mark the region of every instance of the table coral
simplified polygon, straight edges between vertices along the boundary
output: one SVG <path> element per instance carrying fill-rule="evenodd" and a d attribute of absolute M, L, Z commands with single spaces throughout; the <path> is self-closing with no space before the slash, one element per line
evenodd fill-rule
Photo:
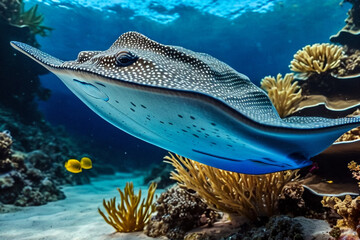
<path fill-rule="evenodd" d="M 155 210 L 155 207 L 153 203 L 154 194 L 157 186 L 156 183 L 152 183 L 149 187 L 148 191 L 147 198 L 141 201 L 141 191 L 140 189 L 137 195 L 134 192 L 133 183 L 126 183 L 124 190 L 124 192 L 118 188 L 117 189 L 120 195 L 120 204 L 116 205 L 116 196 L 108 201 L 103 200 L 103 205 L 108 215 L 107 217 L 98 207 L 99 214 L 104 218 L 105 222 L 112 226 L 117 232 L 130 232 L 143 230 L 144 226 L 148 222 L 151 215 Z"/>
<path fill-rule="evenodd" d="M 359 49 L 360 47 L 360 40 L 359 42 L 360 36 L 360 0 L 344 0 L 341 2 L 341 6 L 344 2 L 350 2 L 348 3 L 352 4 L 352 8 L 349 10 L 347 14 L 348 16 L 345 21 L 346 25 L 336 34 L 330 37 L 330 41 L 332 42 L 339 43 L 343 45 L 347 45 L 351 47 L 351 48 L 355 48 Z"/>
<path fill-rule="evenodd" d="M 294 81 L 294 74 L 286 74 L 283 79 L 281 74 L 278 74 L 276 78 L 271 76 L 268 76 L 262 79 L 261 83 L 261 87 L 267 92 L 269 97 L 276 109 L 280 116 L 281 117 L 285 117 L 289 115 L 295 111 L 297 106 L 302 98 L 301 94 L 301 90 L 296 81 Z"/>
<path fill-rule="evenodd" d="M 336 45 L 330 44 L 313 44 L 312 46 L 308 45 L 304 47 L 295 54 L 294 58 L 291 62 L 290 66 L 289 66 L 292 71 L 302 73 L 306 75 L 310 75 L 315 73 L 319 74 L 335 68 L 340 65 L 340 60 L 343 56 L 343 48 Z"/>
<path fill-rule="evenodd" d="M 151 218 L 144 231 L 148 236 L 153 237 L 166 236 L 170 239 L 184 239 L 185 233 L 190 230 L 199 226 L 206 225 L 211 225 L 215 221 L 218 214 L 200 199 L 196 193 L 191 193 L 187 190 L 176 185 L 160 195 L 159 199 L 156 202 L 156 215 Z"/>
<path fill-rule="evenodd" d="M 195 191 L 211 206 L 222 211 L 230 213 L 237 213 L 246 217 L 251 220 L 256 221 L 265 216 L 268 217 L 273 215 L 278 212 L 278 203 L 280 194 L 284 186 L 295 178 L 297 174 L 297 170 L 293 171 L 291 170 L 261 175 L 249 175 L 226 171 L 211 167 L 177 155 L 171 155 L 164 158 L 166 161 L 174 166 L 176 171 L 171 173 L 171 177 L 180 183 L 179 185 Z"/>
<path fill-rule="evenodd" d="M 326 207 L 333 209 L 334 211 L 342 217 L 342 219 L 338 220 L 337 223 L 336 227 L 343 228 L 349 228 L 353 230 L 357 230 L 358 227 L 359 229 L 360 217 L 360 196 L 359 196 L 354 199 L 349 195 L 345 195 L 344 201 L 337 197 L 329 197 L 325 196 L 322 201 L 323 206 Z"/>

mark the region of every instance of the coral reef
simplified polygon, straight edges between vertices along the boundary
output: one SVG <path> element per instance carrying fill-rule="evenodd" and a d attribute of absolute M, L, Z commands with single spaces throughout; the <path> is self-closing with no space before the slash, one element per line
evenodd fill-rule
<path fill-rule="evenodd" d="M 187 190 L 183 189 L 178 186 L 174 186 L 161 194 L 159 198 L 156 202 L 156 215 L 151 218 L 144 231 L 146 235 L 153 237 L 166 236 L 170 239 L 184 239 L 185 233 L 190 230 L 199 226 L 206 225 L 210 226 L 214 223 L 218 216 L 216 212 L 208 207 L 195 193 L 191 193 Z"/>
<path fill-rule="evenodd" d="M 12 110 L 3 108 L 0 107 L 0 131 L 8 130 L 16 141 L 13 142 L 12 147 L 14 149 L 26 153 L 25 162 L 35 168 L 41 170 L 42 174 L 56 183 L 56 185 L 69 184 L 80 184 L 89 183 L 89 177 L 85 174 L 77 175 L 68 173 L 64 167 L 65 161 L 72 157 L 84 155 L 85 151 L 80 148 L 81 144 L 67 134 L 63 128 L 50 126 L 52 125 L 44 121 L 35 121 L 30 124 L 24 123 L 18 113 Z"/>
<path fill-rule="evenodd" d="M 348 165 L 348 169 L 351 171 L 353 178 L 357 180 L 358 181 L 358 185 L 360 188 L 360 165 L 355 162 L 356 161 L 351 161 Z"/>
<path fill-rule="evenodd" d="M 103 205 L 106 210 L 108 217 L 98 208 L 100 215 L 104 218 L 105 222 L 112 226 L 117 232 L 128 232 L 139 231 L 143 230 L 144 226 L 148 222 L 151 215 L 155 210 L 155 206 L 153 202 L 154 194 L 157 186 L 156 183 L 152 183 L 149 187 L 147 197 L 141 201 L 141 190 L 139 190 L 138 195 L 134 194 L 134 190 L 133 183 L 126 183 L 124 190 L 124 192 L 117 188 L 120 195 L 120 204 L 116 205 L 116 196 L 108 201 L 103 200 Z"/>
<path fill-rule="evenodd" d="M 278 172 L 262 175 L 249 175 L 226 171 L 214 168 L 177 155 L 171 155 L 164 158 L 175 167 L 176 172 L 171 172 L 171 177 L 179 182 L 180 186 L 196 191 L 202 199 L 203 199 L 211 206 L 222 211 L 230 213 L 237 213 L 251 220 L 256 221 L 263 217 L 269 217 L 278 212 L 278 200 L 284 186 L 296 177 L 297 170 L 293 171 L 288 171 Z"/>
<path fill-rule="evenodd" d="M 303 229 L 300 223 L 286 216 L 274 216 L 269 219 L 266 225 L 261 227 L 248 229 L 242 229 L 237 233 L 228 237 L 224 238 L 224 240 L 250 240 L 254 239 L 259 240 L 281 240 L 285 239 L 292 240 L 300 240 L 304 239 L 303 233 Z"/>
<path fill-rule="evenodd" d="M 2 153 L 0 157 L 0 202 L 9 204 L 10 203 L 19 206 L 41 205 L 51 201 L 53 201 L 66 198 L 65 196 L 56 184 L 43 174 L 39 169 L 35 168 L 30 164 L 25 164 L 26 155 L 22 153 L 12 153 L 10 148 L 12 143 L 12 139 L 8 132 L 2 132 L 0 135 L 0 153 Z"/>
<path fill-rule="evenodd" d="M 328 71 L 337 67 L 340 65 L 340 60 L 343 56 L 343 51 L 342 47 L 330 44 L 313 44 L 312 46 L 308 45 L 304 47 L 295 54 L 294 58 L 291 62 L 290 66 L 289 66 L 292 71 L 302 73 L 308 76 L 315 73 L 319 74 Z"/>
<path fill-rule="evenodd" d="M 360 1 L 358 0 L 343 0 L 342 3 L 347 2 L 351 3 L 352 4 L 352 8 L 348 11 L 348 16 L 345 21 L 346 24 L 337 34 L 330 37 L 330 41 L 335 43 L 339 43 L 343 45 L 347 45 L 352 48 L 355 48 L 360 49 Z"/>
<path fill-rule="evenodd" d="M 333 76 L 337 78 L 342 79 L 356 78 L 360 76 L 360 50 L 356 49 L 351 49 L 346 46 L 345 45 L 344 50 L 344 51 L 346 55 L 342 58 L 341 59 L 339 66 L 332 71 Z"/>
<path fill-rule="evenodd" d="M 278 74 L 276 78 L 271 76 L 268 76 L 262 79 L 261 83 L 261 87 L 267 92 L 269 97 L 276 109 L 280 116 L 281 117 L 285 117 L 289 115 L 295 111 L 298 105 L 302 98 L 301 94 L 301 90 L 296 81 L 293 82 L 294 78 L 293 74 L 286 74 L 283 79 L 281 74 Z"/>
<path fill-rule="evenodd" d="M 359 236 L 360 230 L 360 198 L 359 196 L 354 199 L 349 195 L 345 195 L 344 201 L 337 197 L 329 197 L 325 196 L 321 202 L 325 208 L 326 207 L 333 209 L 336 213 L 342 217 L 342 219 L 338 220 L 336 226 L 337 228 L 341 229 L 346 228 L 344 229 L 349 228 L 357 232 Z"/>
<path fill-rule="evenodd" d="M 59 190 L 59 186 L 65 184 L 82 184 L 91 182 L 87 173 L 77 174 L 68 173 L 63 163 L 71 157 L 88 155 L 89 151 L 80 147 L 85 145 L 72 138 L 61 128 L 57 127 L 53 127 L 44 121 L 35 121 L 30 124 L 26 124 L 20 120 L 19 114 L 12 110 L 0 107 L 0 195 L 0 202 L 10 204 L 14 204 L 22 206 L 45 204 L 46 202 L 64 198 L 63 193 Z M 97 169 L 91 169 L 91 175 L 96 176 L 98 171 Z M 93 159 L 102 159 L 101 151 Z M 94 146 L 92 150 L 97 150 Z"/>

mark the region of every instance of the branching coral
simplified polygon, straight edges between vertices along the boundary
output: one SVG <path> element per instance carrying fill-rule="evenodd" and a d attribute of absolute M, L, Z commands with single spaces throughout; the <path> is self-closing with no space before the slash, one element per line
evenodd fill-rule
<path fill-rule="evenodd" d="M 269 97 L 276 109 L 280 116 L 281 117 L 285 117 L 289 115 L 295 111 L 297 106 L 302 99 L 300 86 L 299 88 L 297 81 L 293 82 L 294 78 L 293 74 L 286 74 L 283 79 L 281 74 L 278 74 L 276 78 L 269 76 L 262 79 L 261 84 L 261 88 L 267 91 Z"/>
<path fill-rule="evenodd" d="M 124 192 L 117 188 L 119 192 L 121 200 L 120 199 L 120 204 L 116 205 L 115 201 L 116 197 L 113 198 L 108 201 L 103 200 L 103 205 L 105 209 L 108 214 L 108 218 L 99 208 L 98 210 L 101 215 L 107 223 L 113 227 L 117 232 L 126 232 L 139 231 L 143 229 L 145 225 L 148 221 L 151 215 L 155 210 L 155 206 L 153 203 L 154 194 L 157 186 L 156 183 L 153 183 L 149 186 L 147 198 L 142 200 L 140 205 L 141 195 L 141 189 L 137 195 L 134 194 L 134 190 L 133 183 L 127 183 L 124 189 Z"/>
<path fill-rule="evenodd" d="M 166 161 L 174 166 L 176 171 L 171 173 L 171 178 L 179 182 L 179 185 L 195 191 L 211 206 L 219 210 L 230 213 L 238 213 L 252 220 L 256 221 L 258 217 L 274 215 L 278 209 L 278 202 L 280 194 L 284 186 L 292 180 L 296 176 L 297 170 L 293 171 L 286 171 L 273 173 L 262 175 L 249 175 L 226 171 L 214 168 L 177 155 L 170 154 L 170 156 L 165 157 Z"/>
<path fill-rule="evenodd" d="M 289 66 L 292 71 L 297 72 L 303 73 L 307 75 L 311 75 L 311 74 L 315 73 L 319 74 L 335 68 L 339 66 L 340 60 L 343 56 L 343 48 L 336 45 L 330 44 L 313 44 L 312 46 L 308 45 L 303 48 L 297 52 L 294 56 L 294 58 L 291 62 L 290 66 Z"/>
<path fill-rule="evenodd" d="M 346 195 L 344 200 L 343 201 L 340 199 L 336 197 L 329 197 L 325 196 L 321 202 L 322 203 L 324 207 L 328 207 L 332 209 L 344 219 L 342 219 L 338 220 L 337 223 L 336 227 L 343 228 L 350 228 L 354 230 L 358 228 L 360 221 L 360 196 L 354 199 L 349 195 Z"/>

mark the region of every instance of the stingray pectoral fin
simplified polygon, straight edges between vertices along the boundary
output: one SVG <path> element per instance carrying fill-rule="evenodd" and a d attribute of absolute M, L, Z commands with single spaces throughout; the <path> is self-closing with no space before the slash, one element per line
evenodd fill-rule
<path fill-rule="evenodd" d="M 53 67 L 54 68 L 57 68 L 61 66 L 61 64 L 65 61 L 63 61 L 48 54 L 42 51 L 27 44 L 15 41 L 11 41 L 10 44 L 12 47 L 26 55 L 46 68 L 51 71 Z"/>

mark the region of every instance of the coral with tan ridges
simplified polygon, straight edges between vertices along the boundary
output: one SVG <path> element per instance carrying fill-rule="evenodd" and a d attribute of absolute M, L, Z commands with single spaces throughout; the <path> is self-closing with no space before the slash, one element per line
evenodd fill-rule
<path fill-rule="evenodd" d="M 327 44 L 318 44 L 308 45 L 303 48 L 297 52 L 294 56 L 294 58 L 291 62 L 290 66 L 289 66 L 292 71 L 302 73 L 309 75 L 315 73 L 319 74 L 335 68 L 340 65 L 340 60 L 343 56 L 343 48 L 336 45 L 325 43 Z"/>
<path fill-rule="evenodd" d="M 285 117 L 289 115 L 295 111 L 302 98 L 301 93 L 302 92 L 296 80 L 295 82 L 293 74 L 286 74 L 283 79 L 281 74 L 278 74 L 276 78 L 271 76 L 268 76 L 262 79 L 261 83 L 261 87 L 267 92 L 269 97 L 276 109 L 280 116 L 281 117 Z"/>
<path fill-rule="evenodd" d="M 354 199 L 349 195 L 346 195 L 344 199 L 345 200 L 342 200 L 337 197 L 331 197 L 325 196 L 321 202 L 322 203 L 324 207 L 328 207 L 332 209 L 344 219 L 342 219 L 338 220 L 337 223 L 336 227 L 343 228 L 349 228 L 355 230 L 358 228 L 360 221 L 360 196 L 359 196 Z"/>
<path fill-rule="evenodd" d="M 195 191 L 211 206 L 219 210 L 229 213 L 236 213 L 246 217 L 253 221 L 257 221 L 259 217 L 268 216 L 272 216 L 278 212 L 278 203 L 280 195 L 284 186 L 295 178 L 297 174 L 297 170 L 293 171 L 289 170 L 288 171 L 278 172 L 262 175 L 249 175 L 226 171 L 211 167 L 177 155 L 170 154 L 170 156 L 164 157 L 166 161 L 174 166 L 176 171 L 171 173 L 171 178 L 178 181 L 179 185 Z"/>

